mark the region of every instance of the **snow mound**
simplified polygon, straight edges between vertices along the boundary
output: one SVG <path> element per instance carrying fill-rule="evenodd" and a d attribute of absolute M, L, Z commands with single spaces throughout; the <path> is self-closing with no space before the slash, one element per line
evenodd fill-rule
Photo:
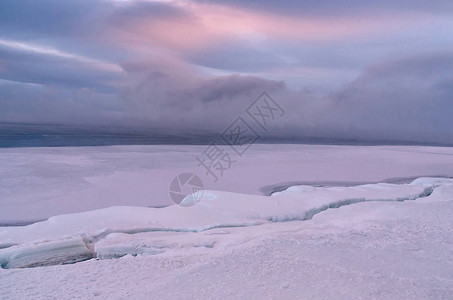
<path fill-rule="evenodd" d="M 12 247 L 3 251 L 0 256 L 0 263 L 3 268 L 18 268 L 44 266 L 51 265 L 75 263 L 81 261 L 93 258 L 94 254 L 92 249 L 88 246 L 84 239 L 79 237 L 65 240 L 52 241 L 33 244 L 28 244 Z"/>
<path fill-rule="evenodd" d="M 425 186 L 428 185 L 438 185 L 436 186 L 442 185 L 446 185 L 453 184 L 453 179 L 451 178 L 446 178 L 428 177 L 421 177 L 416 179 L 410 184 L 413 185 Z"/>
<path fill-rule="evenodd" d="M 198 233 L 218 228 L 256 226 L 268 223 L 310 219 L 315 215 L 328 209 L 365 201 L 396 201 L 413 200 L 430 195 L 437 186 L 453 184 L 451 179 L 429 178 L 420 178 L 409 184 L 372 184 L 350 187 L 319 187 L 295 186 L 274 194 L 270 197 L 215 191 L 204 191 L 202 200 L 193 207 L 174 206 L 161 208 L 127 207 L 114 207 L 81 213 L 56 216 L 45 221 L 22 227 L 14 227 L 0 228 L 0 241 L 5 245 L 16 245 L 0 250 L 0 264 L 4 268 L 28 267 L 71 263 L 95 257 L 102 258 L 117 258 L 128 254 L 135 255 L 151 255 L 160 254 L 174 247 L 211 248 L 223 235 L 215 235 L 215 239 L 205 235 L 201 241 L 185 240 L 181 233 Z M 136 242 L 129 240 L 132 234 L 152 235 L 146 242 Z M 165 233 L 165 237 L 159 238 L 159 233 Z"/>

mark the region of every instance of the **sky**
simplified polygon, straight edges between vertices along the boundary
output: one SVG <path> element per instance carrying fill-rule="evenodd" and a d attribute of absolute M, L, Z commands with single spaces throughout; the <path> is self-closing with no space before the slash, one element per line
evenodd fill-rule
<path fill-rule="evenodd" d="M 331 0 L 322 1 L 232 0 L 193 1 L 109 0 L 2 0 L 0 4 L 0 122 L 51 124 L 76 124 L 196 132 L 203 130 L 222 132 L 264 90 L 286 111 L 285 117 L 274 122 L 270 131 L 282 136 L 312 136 L 333 138 L 430 142 L 453 144 L 453 2 L 449 0 L 403 0 L 399 1 Z"/>

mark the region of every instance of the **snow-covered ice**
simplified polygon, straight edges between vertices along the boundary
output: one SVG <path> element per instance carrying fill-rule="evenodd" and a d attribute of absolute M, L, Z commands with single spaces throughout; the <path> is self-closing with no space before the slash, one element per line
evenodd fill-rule
<path fill-rule="evenodd" d="M 11 224 L 44 219 L 56 215 L 86 211 L 114 206 L 160 206 L 172 204 L 168 191 L 171 180 L 177 175 L 184 172 L 191 172 L 200 176 L 206 189 L 211 190 L 260 195 L 295 184 L 310 184 L 349 185 L 388 181 L 397 183 L 399 178 L 415 178 L 423 176 L 453 176 L 453 149 L 446 147 L 393 146 L 335 146 L 313 145 L 257 145 L 252 146 L 242 157 L 231 155 L 236 162 L 215 184 L 211 176 L 205 176 L 204 169 L 198 166 L 195 157 L 203 152 L 207 146 L 128 146 L 94 147 L 29 148 L 0 149 L 0 224 Z"/>
<path fill-rule="evenodd" d="M 130 206 L 112 206 L 88 211 L 85 205 L 81 211 L 51 217 L 47 220 L 26 226 L 0 227 L 0 299 L 88 298 L 121 299 L 179 298 L 188 299 L 267 299 L 284 298 L 411 299 L 424 298 L 447 299 L 453 295 L 453 179 L 449 178 L 453 163 L 453 149 L 428 147 L 368 147 L 375 160 L 367 159 L 361 147 L 295 146 L 290 149 L 311 150 L 294 156 L 294 166 L 281 152 L 272 157 L 271 146 L 264 146 L 255 152 L 271 162 L 274 173 L 251 180 L 253 187 L 247 193 L 231 191 L 232 187 L 205 190 L 199 202 L 191 207 L 172 206 L 161 208 Z M 347 186 L 324 186 L 294 185 L 268 196 L 261 193 L 258 186 L 296 182 L 321 181 L 320 174 L 330 174 L 325 181 L 369 182 L 384 178 L 419 177 L 409 182 L 351 184 Z M 16 184 L 8 188 L 15 199 L 30 197 L 32 191 L 24 190 L 22 197 Z M 81 170 L 73 179 L 83 177 L 89 164 L 81 165 L 82 159 L 72 160 Z M 105 147 L 101 151 L 125 152 L 125 156 L 136 150 Z M 13 176 L 3 174 L 2 187 L 11 182 Z M 84 189 L 101 192 L 100 185 L 87 185 Z M 239 164 L 237 174 L 252 174 Z M 316 156 L 324 157 L 318 161 L 319 169 L 310 163 Z M 88 155 L 91 161 L 96 154 L 86 154 L 87 149 L 72 156 Z M 329 170 L 325 157 L 336 157 Z M 70 186 L 62 179 L 63 187 L 55 188 L 60 193 Z M 293 174 L 278 173 L 279 166 Z M 38 177 L 34 175 L 29 179 L 33 187 Z M 81 191 L 66 195 L 70 200 Z M 101 170 L 97 169 L 97 180 L 101 180 Z M 18 217 L 30 217 L 24 214 L 19 209 Z M 417 176 L 422 175 L 446 175 L 441 177 Z M 101 199 L 102 207 L 111 202 Z M 141 155 L 149 156 L 149 151 L 142 150 Z M 266 168 L 261 166 L 255 172 L 260 173 Z M 58 164 L 64 164 L 64 158 L 60 156 Z M 57 179 L 50 176 L 47 185 Z M 103 174 L 109 177 L 113 169 Z M 19 167 L 17 172 L 26 172 Z"/>

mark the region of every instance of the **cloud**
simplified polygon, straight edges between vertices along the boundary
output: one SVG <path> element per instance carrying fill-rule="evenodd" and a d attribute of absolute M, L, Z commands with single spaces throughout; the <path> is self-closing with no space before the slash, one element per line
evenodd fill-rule
<path fill-rule="evenodd" d="M 195 77 L 196 72 L 193 66 L 172 60 L 161 60 L 133 63 L 122 66 L 128 73 L 129 81 L 121 87 L 121 96 L 124 101 L 129 104 L 138 123 L 179 130 L 190 128 L 198 130 L 219 130 L 234 118 L 245 108 L 249 100 L 265 90 L 270 92 L 284 90 L 285 86 L 283 82 L 275 81 L 252 76 L 236 75 L 218 76 L 214 77 L 200 74 Z"/>
<path fill-rule="evenodd" d="M 302 1 L 296 0 L 279 1 L 271 0 L 252 1 L 232 0 L 197 0 L 197 2 L 205 4 L 212 4 L 233 6 L 237 8 L 246 9 L 257 11 L 269 11 L 276 12 L 280 14 L 286 14 L 295 15 L 300 17 L 311 16 L 348 16 L 370 12 L 388 12 L 395 11 L 399 12 L 403 11 L 416 11 L 433 13 L 450 14 L 453 12 L 453 5 L 451 1 L 447 0 L 436 0 L 432 1 L 418 0 L 404 0 L 396 1 L 388 0 L 374 1 L 352 0 L 327 0 L 323 1 L 311 0 L 306 0 Z"/>
<path fill-rule="evenodd" d="M 272 91 L 284 88 L 285 86 L 283 82 L 278 82 L 267 80 L 261 78 L 250 76 L 230 75 L 232 76 L 226 76 L 210 79 L 202 83 L 192 91 L 193 95 L 199 97 L 200 101 L 204 103 L 214 101 L 218 102 L 226 99 L 231 100 L 241 95 L 245 95 L 250 97 L 254 97 L 253 93 L 259 93 L 260 90 Z"/>
<path fill-rule="evenodd" d="M 111 125 L 118 122 L 124 126 L 128 125 L 128 121 L 124 113 L 126 109 L 123 103 L 115 94 L 102 92 L 87 88 L 77 89 L 47 86 L 45 85 L 16 82 L 12 81 L 0 80 L 0 116 L 2 122 L 46 124 L 75 124 L 96 126 L 99 125 Z"/>
<path fill-rule="evenodd" d="M 122 69 L 116 64 L 59 51 L 53 48 L 47 48 L 29 44 L 2 40 L 0 38 L 0 73 L 1 79 L 27 83 L 33 83 L 45 85 L 84 88 L 88 87 L 98 89 L 112 89 L 112 82 L 118 79 L 122 74 Z"/>
<path fill-rule="evenodd" d="M 451 88 L 448 88 L 447 82 L 453 82 L 453 75 L 451 71 L 453 67 L 453 55 L 449 53 L 440 53 L 413 57 L 383 63 L 368 68 L 363 75 L 339 92 L 332 94 L 333 110 L 330 114 L 331 120 L 344 120 L 330 122 L 342 124 L 344 129 L 354 132 L 357 137 L 364 138 L 368 136 L 399 140 L 403 139 L 420 141 L 425 140 L 440 142 L 453 142 L 453 119 L 449 117 L 453 112 L 453 96 Z M 336 114 L 340 118 L 333 118 Z"/>
<path fill-rule="evenodd" d="M 59 1 L 57 0 L 43 0 L 39 1 L 27 0 L 15 1 L 7 0 L 0 2 L 0 10 L 2 13 L 2 18 L 0 18 L 0 33 L 3 38 L 23 40 L 48 39 L 62 37 L 80 38 L 85 36 L 92 35 L 100 25 L 100 20 L 114 8 L 113 4 L 106 1 L 74 0 Z"/>
<path fill-rule="evenodd" d="M 440 142 L 452 139 L 452 58 L 450 54 L 453 48 L 451 15 L 453 11 L 451 1 L 313 1 L 119 1 L 97 0 L 40 1 L 22 0 L 0 2 L 0 121 L 63 123 L 115 124 L 119 126 L 140 126 L 176 130 L 184 129 L 220 131 L 242 112 L 253 99 L 265 89 L 288 111 L 284 118 L 272 130 L 282 136 L 300 136 L 311 135 L 346 138 L 411 140 Z"/>
<path fill-rule="evenodd" d="M 450 116 L 453 112 L 453 95 L 451 87 L 446 82 L 453 82 L 453 75 L 450 70 L 453 66 L 453 56 L 449 53 L 432 54 L 388 61 L 374 65 L 366 69 L 363 74 L 343 88 L 325 97 L 314 97 L 308 93 L 292 93 L 288 95 L 276 96 L 288 110 L 288 115 L 285 122 L 279 132 L 285 131 L 299 137 L 308 136 L 315 136 L 373 141 L 400 141 L 433 142 L 447 144 L 452 144 L 453 138 L 453 120 Z"/>
<path fill-rule="evenodd" d="M 451 117 L 453 110 L 453 94 L 450 84 L 453 80 L 451 72 L 453 57 L 450 53 L 437 53 L 382 62 L 369 67 L 359 77 L 342 88 L 326 96 L 313 95 L 309 90 L 299 92 L 288 90 L 283 82 L 268 80 L 251 76 L 242 76 L 236 75 L 207 78 L 199 77 L 195 80 L 184 80 L 194 71 L 189 68 L 185 70 L 172 68 L 173 74 L 163 72 L 166 68 L 162 66 L 153 72 L 142 72 L 140 84 L 130 86 L 122 93 L 125 100 L 133 102 L 134 109 L 141 114 L 141 120 L 150 124 L 177 130 L 188 128 L 195 130 L 211 129 L 219 132 L 233 120 L 243 113 L 245 108 L 265 89 L 287 111 L 285 118 L 274 124 L 270 130 L 273 135 L 300 137 L 313 136 L 374 141 L 407 141 L 447 143 L 453 139 L 453 121 Z"/>

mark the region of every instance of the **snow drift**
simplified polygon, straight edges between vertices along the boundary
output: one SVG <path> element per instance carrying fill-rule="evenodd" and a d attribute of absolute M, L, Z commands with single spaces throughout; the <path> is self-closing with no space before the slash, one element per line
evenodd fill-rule
<path fill-rule="evenodd" d="M 396 201 L 413 200 L 431 195 L 436 187 L 443 186 L 452 186 L 453 179 L 431 178 L 420 178 L 409 184 L 370 184 L 351 187 L 326 187 L 294 186 L 270 196 L 261 196 L 215 191 L 205 191 L 200 202 L 192 207 L 173 206 L 164 208 L 114 207 L 81 213 L 71 214 L 52 217 L 48 220 L 23 227 L 12 227 L 0 228 L 0 240 L 2 245 L 12 245 L 0 250 L 0 261 L 2 268 L 31 267 L 72 263 L 92 258 L 117 258 L 128 254 L 135 255 L 152 255 L 161 254 L 179 247 L 194 248 L 204 247 L 209 248 L 222 239 L 222 234 L 215 234 L 215 238 L 209 235 L 187 237 L 184 233 L 198 233 L 235 227 L 257 226 L 274 222 L 311 219 L 315 215 L 330 208 L 335 208 L 360 202 L 373 201 Z M 141 235 L 141 239 L 132 239 L 133 235 Z"/>

